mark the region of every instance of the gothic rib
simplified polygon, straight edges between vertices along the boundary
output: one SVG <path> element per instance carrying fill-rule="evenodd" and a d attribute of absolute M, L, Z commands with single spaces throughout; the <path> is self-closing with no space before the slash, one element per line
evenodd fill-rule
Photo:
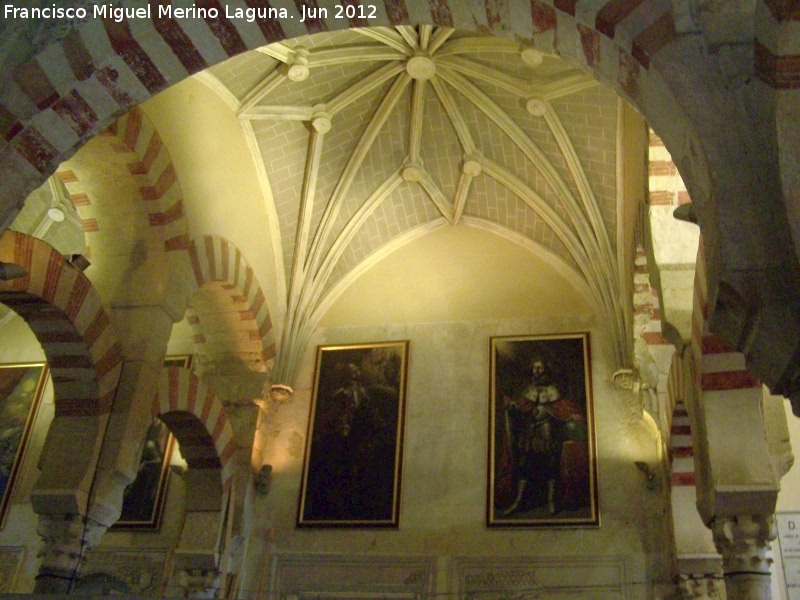
<path fill-rule="evenodd" d="M 411 117 L 409 125 L 409 146 L 408 153 L 409 161 L 413 164 L 420 162 L 420 150 L 424 120 L 425 95 L 426 83 L 424 80 L 414 80 L 413 85 L 411 111 Z"/>
<path fill-rule="evenodd" d="M 413 54 L 403 38 L 395 29 L 388 27 L 378 27 L 374 28 L 361 28 L 354 30 L 364 36 L 380 42 L 400 52 L 406 56 L 410 56 Z"/>

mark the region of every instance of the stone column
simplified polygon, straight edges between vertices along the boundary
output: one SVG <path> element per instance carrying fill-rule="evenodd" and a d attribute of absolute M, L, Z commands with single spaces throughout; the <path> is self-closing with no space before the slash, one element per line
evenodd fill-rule
<path fill-rule="evenodd" d="M 34 593 L 69 594 L 79 576 L 80 568 L 85 561 L 87 551 L 98 544 L 107 527 L 81 515 L 68 514 L 66 515 L 40 515 L 38 532 L 44 543 L 40 554 L 42 561 L 35 583 Z"/>
<path fill-rule="evenodd" d="M 731 517 L 717 517 L 711 524 L 715 545 L 723 560 L 723 570 L 726 592 L 728 600 L 771 600 L 770 579 L 770 567 L 773 560 L 765 556 L 770 548 L 770 541 L 776 537 L 776 529 L 773 515 L 739 515 Z"/>
<path fill-rule="evenodd" d="M 224 500 L 219 469 L 190 469 L 184 475 L 186 493 L 184 520 L 180 538 L 173 554 L 174 577 L 170 585 L 179 587 L 184 597 L 197 598 L 215 598 L 219 591 L 225 526 Z"/>

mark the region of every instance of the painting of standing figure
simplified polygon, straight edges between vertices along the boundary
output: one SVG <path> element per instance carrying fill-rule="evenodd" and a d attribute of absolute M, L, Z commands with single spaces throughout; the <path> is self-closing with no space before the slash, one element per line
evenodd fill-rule
<path fill-rule="evenodd" d="M 347 346 L 330 346 L 318 348 L 310 421 L 298 518 L 298 526 L 334 527 L 339 526 L 398 527 L 403 429 L 408 341 Z"/>
<path fill-rule="evenodd" d="M 123 494 L 123 502 L 119 519 L 110 529 L 114 530 L 156 530 L 160 529 L 169 476 L 169 461 L 173 450 L 174 438 L 162 421 L 155 419 L 148 428 L 136 476 L 133 482 L 126 487 Z"/>
<path fill-rule="evenodd" d="M 591 386 L 589 337 L 587 333 L 577 334 L 491 338 L 490 349 L 491 370 L 490 397 L 489 489 L 487 520 L 488 526 L 595 526 L 599 524 L 597 498 L 596 463 Z"/>
<path fill-rule="evenodd" d="M 110 529 L 114 531 L 123 530 L 155 531 L 160 529 L 166 498 L 170 472 L 170 463 L 175 443 L 174 437 L 164 423 L 158 419 L 154 419 L 147 430 L 135 479 L 124 490 L 120 518 Z M 164 359 L 163 367 L 191 368 L 192 355 L 180 356 L 169 356 Z"/>

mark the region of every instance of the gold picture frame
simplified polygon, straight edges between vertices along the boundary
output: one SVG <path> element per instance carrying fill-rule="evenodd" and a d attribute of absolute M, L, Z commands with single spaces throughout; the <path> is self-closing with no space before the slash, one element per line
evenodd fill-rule
<path fill-rule="evenodd" d="M 591 375 L 591 356 L 588 332 L 564 334 L 494 337 L 490 338 L 490 419 L 487 527 L 585 527 L 600 526 L 597 488 L 597 467 Z"/>
<path fill-rule="evenodd" d="M 301 527 L 398 527 L 401 480 L 407 368 L 409 349 L 408 341 L 351 345 L 323 346 L 318 347 L 297 524 Z"/>
<path fill-rule="evenodd" d="M 41 399 L 49 371 L 47 364 L 43 362 L 0 364 L 0 529 L 4 528 L 14 490 L 14 486 L 24 460 L 34 423 L 41 403 Z"/>

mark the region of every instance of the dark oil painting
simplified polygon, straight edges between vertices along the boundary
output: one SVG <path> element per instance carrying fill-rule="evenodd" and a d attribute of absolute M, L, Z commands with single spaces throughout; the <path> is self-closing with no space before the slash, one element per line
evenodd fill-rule
<path fill-rule="evenodd" d="M 318 348 L 302 487 L 298 516 L 298 525 L 312 527 L 398 527 L 402 448 L 408 341 L 343 346 L 324 346 Z"/>
<path fill-rule="evenodd" d="M 165 504 L 169 475 L 169 465 L 173 450 L 174 438 L 162 421 L 155 419 L 148 428 L 136 477 L 134 481 L 126 487 L 123 496 L 123 503 L 120 518 L 110 529 L 114 530 L 156 530 L 160 528 L 163 509 Z M 191 368 L 192 355 L 167 356 L 163 363 L 164 367 L 175 367 Z"/>

